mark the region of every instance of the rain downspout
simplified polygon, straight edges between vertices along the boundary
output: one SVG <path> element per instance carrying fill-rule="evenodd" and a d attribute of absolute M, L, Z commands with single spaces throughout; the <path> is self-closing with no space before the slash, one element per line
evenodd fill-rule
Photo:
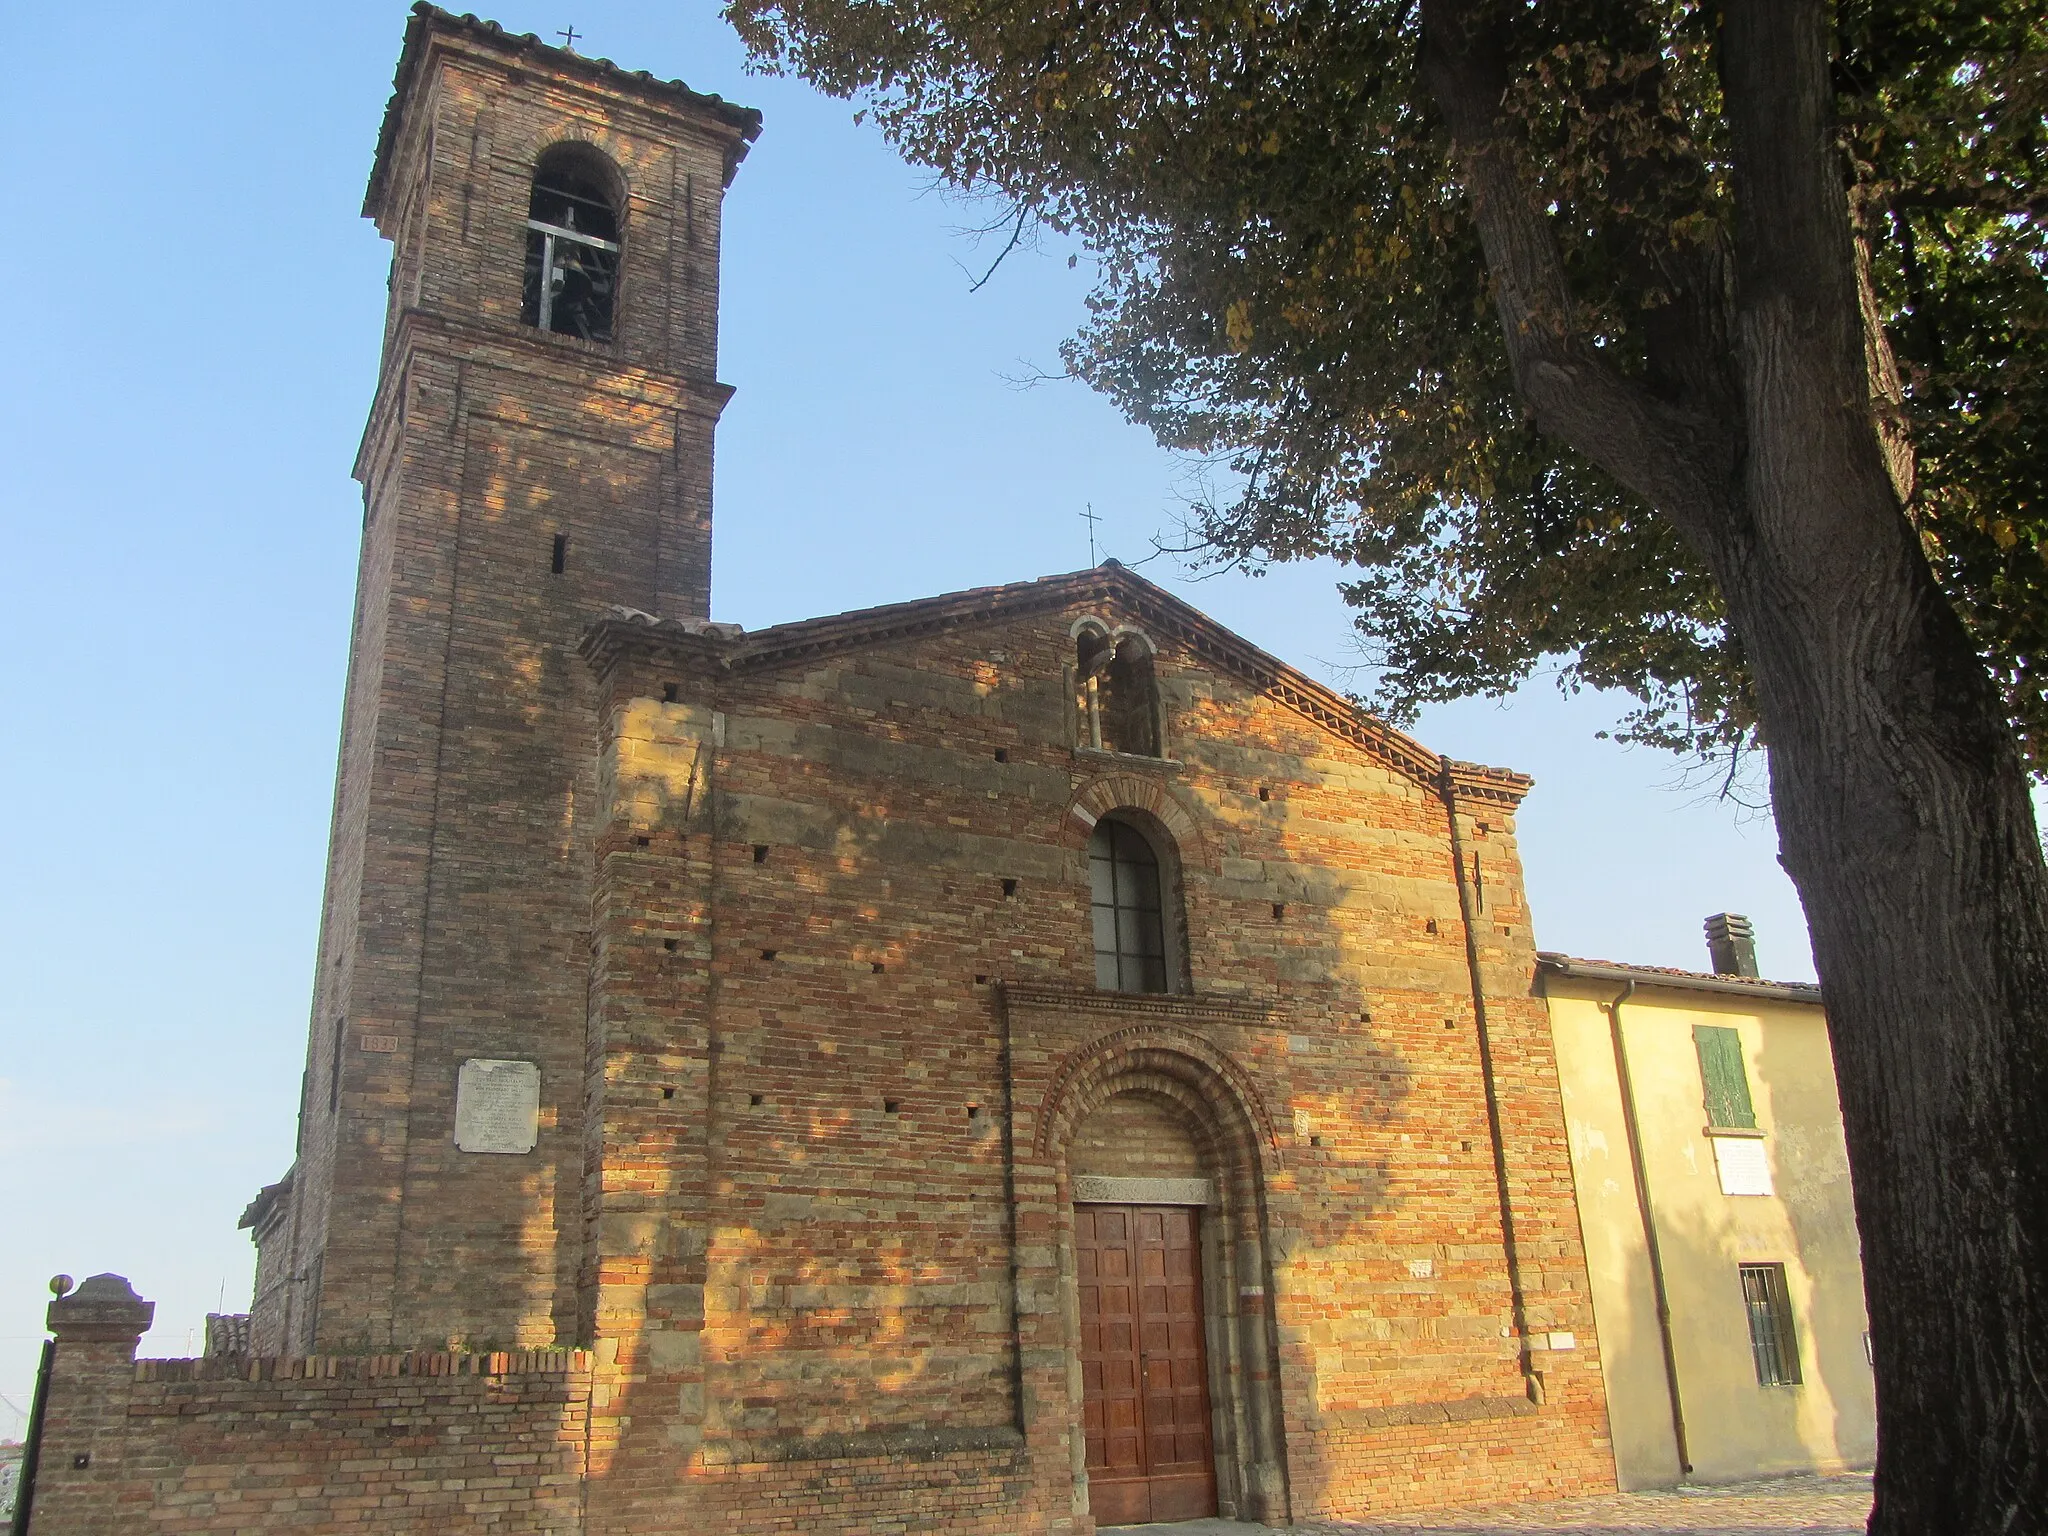
<path fill-rule="evenodd" d="M 1448 817 L 1451 859 L 1462 927 L 1494 1171 L 1514 1335 L 1527 1394 L 1534 1404 L 1545 1402 L 1546 1386 L 1532 1359 L 1527 1298 L 1521 1266 L 1502 1113 L 1476 925 L 1484 898 L 1479 885 L 1478 854 L 1473 854 L 1473 880 L 1467 884 L 1465 850 L 1450 759 L 1441 760 L 1439 789 Z"/>
<path fill-rule="evenodd" d="M 1666 1381 L 1672 1431 L 1681 1479 L 1693 1472 L 1685 1427 L 1672 1321 L 1661 1248 L 1652 1208 L 1640 1130 L 1619 1010 L 1635 993 L 1637 983 L 1630 979 L 1610 1002 L 1600 1005 L 1608 1017 L 1622 1112 L 1637 1205 L 1645 1237 Z"/>

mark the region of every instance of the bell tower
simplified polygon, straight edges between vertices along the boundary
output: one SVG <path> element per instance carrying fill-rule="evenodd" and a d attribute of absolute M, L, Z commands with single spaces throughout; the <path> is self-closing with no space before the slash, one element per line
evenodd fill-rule
<path fill-rule="evenodd" d="M 356 466 L 366 512 L 296 1167 L 260 1219 L 256 1346 L 266 1351 L 549 1344 L 573 1334 L 585 1172 L 581 1126 L 596 808 L 594 683 L 574 648 L 588 625 L 615 604 L 687 621 L 708 618 L 713 431 L 730 389 L 715 380 L 721 195 L 760 126 L 757 112 L 421 4 L 410 19 L 363 209 L 394 247 L 380 377 Z M 476 1088 L 469 1129 L 457 1127 L 458 1096 Z"/>

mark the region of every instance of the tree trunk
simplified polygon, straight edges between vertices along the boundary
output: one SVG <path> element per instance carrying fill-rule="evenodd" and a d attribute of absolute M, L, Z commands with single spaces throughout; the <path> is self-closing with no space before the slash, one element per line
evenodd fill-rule
<path fill-rule="evenodd" d="M 2048 1530 L 2048 885 L 2023 769 L 2002 709 L 1971 643 L 1908 538 L 1871 539 L 1823 553 L 1784 531 L 1817 520 L 1838 524 L 1885 503 L 1877 449 L 1814 429 L 1808 362 L 1817 346 L 1810 318 L 1785 305 L 1745 317 L 1753 421 L 1743 488 L 1758 531 L 1755 555 L 1722 583 L 1756 677 L 1783 859 L 1803 898 L 1827 1003 L 1855 1186 L 1877 1371 L 1879 1464 L 1873 1534 Z"/>
<path fill-rule="evenodd" d="M 1784 862 L 1805 903 L 1829 1014 L 1860 1223 L 1878 1383 L 1879 1462 L 1873 1536 L 2048 1531 L 2048 881 L 2017 741 L 1981 658 L 1935 582 L 1904 514 L 1877 421 L 1842 169 L 1834 146 L 1825 0 L 1724 0 L 1719 49 L 1737 184 L 1728 387 L 1679 398 L 1649 393 L 1578 337 L 1554 238 L 1500 107 L 1506 76 L 1493 10 L 1481 0 L 1423 0 L 1425 78 L 1455 137 L 1518 388 L 1544 432 L 1570 444 L 1673 521 L 1713 572 L 1754 672 Z M 1679 375 L 1713 381 L 1712 358 L 1694 358 Z"/>
<path fill-rule="evenodd" d="M 1868 560 L 1839 576 L 1758 559 L 1750 580 L 1728 584 L 1727 598 L 1757 678 L 1783 860 L 1803 897 L 1828 1010 L 1856 1194 L 1877 1371 L 1879 1463 L 1873 1534 L 2048 1530 L 2048 1059 L 2048 887 L 2018 752 L 1972 647 L 1930 579 L 1908 580 L 1901 561 Z M 1757 454 L 1746 476 L 1759 524 L 1771 528 L 1856 478 L 1860 465 L 1811 445 L 1794 455 Z M 1781 355 L 1800 344 L 1798 326 L 1755 322 L 1751 342 Z"/>
<path fill-rule="evenodd" d="M 1856 1191 L 1877 1367 L 1879 1463 L 1873 1534 L 2048 1530 L 2048 880 L 2020 756 L 2000 700 L 1963 627 L 1942 596 L 1901 511 L 1872 410 L 1842 174 L 1832 148 L 1824 7 L 1776 0 L 1733 0 L 1725 14 L 1723 72 L 1736 148 L 1739 361 L 1746 417 L 1740 492 L 1751 529 L 1747 550 L 1718 575 L 1755 673 L 1784 862 L 1803 896 L 1827 1003 Z"/>

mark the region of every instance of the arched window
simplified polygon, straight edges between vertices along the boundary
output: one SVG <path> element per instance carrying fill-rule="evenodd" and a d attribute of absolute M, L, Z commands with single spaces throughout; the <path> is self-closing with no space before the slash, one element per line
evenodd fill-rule
<path fill-rule="evenodd" d="M 1083 628 L 1076 637 L 1076 675 L 1079 680 L 1078 706 L 1083 722 L 1084 746 L 1127 754 L 1156 757 L 1161 753 L 1158 699 L 1151 644 L 1140 634 L 1126 633 L 1114 638 L 1092 625 Z"/>
<path fill-rule="evenodd" d="M 609 166 L 597 152 L 576 144 L 559 144 L 544 152 L 537 164 L 529 206 L 522 314 L 523 321 L 548 331 L 594 341 L 611 341 L 621 249 L 620 222 Z"/>
<path fill-rule="evenodd" d="M 1096 825 L 1089 843 L 1091 902 L 1097 986 L 1105 990 L 1160 993 L 1169 990 L 1161 859 L 1148 839 L 1135 827 L 1119 819 L 1105 818 Z"/>

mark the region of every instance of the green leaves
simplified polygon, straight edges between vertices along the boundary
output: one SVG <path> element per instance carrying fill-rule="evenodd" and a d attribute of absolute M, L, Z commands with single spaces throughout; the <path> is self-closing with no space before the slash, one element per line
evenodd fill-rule
<path fill-rule="evenodd" d="M 1371 704 L 1398 719 L 1433 700 L 1506 690 L 1549 663 L 1565 686 L 1625 687 L 1641 701 L 1629 737 L 1710 756 L 1754 742 L 1755 710 L 1743 658 L 1697 557 L 1632 497 L 1535 430 L 1513 392 L 1485 263 L 1439 121 L 1418 77 L 1419 22 L 1406 0 L 1053 0 L 1026 8 L 968 0 L 732 0 L 727 12 L 760 61 L 862 101 L 901 152 L 961 187 L 996 194 L 1089 242 L 1101 277 L 1066 363 L 1167 443 L 1228 469 L 1233 498 L 1196 511 L 1212 559 L 1253 562 L 1334 553 L 1359 572 L 1343 589 L 1381 673 Z M 1889 409 L 1917 452 L 1913 517 L 1945 589 L 1983 647 L 2037 767 L 2048 765 L 2048 406 L 2047 23 L 2022 0 L 1843 0 L 1837 16 L 1844 183 L 1865 242 L 1878 316 L 1905 398 Z M 1732 208 L 1712 6 L 1680 0 L 1551 0 L 1497 11 L 1519 174 L 1549 214 L 1579 334 L 1662 398 L 1725 420 L 1726 292 Z"/>
<path fill-rule="evenodd" d="M 1838 81 L 1857 210 L 1872 247 L 1873 274 L 1906 391 L 1905 416 L 1918 455 L 1919 483 L 1912 511 L 1944 588 L 1982 645 L 2037 774 L 2048 765 L 2048 683 L 2040 668 L 2048 639 L 2048 311 L 2044 111 L 2048 111 L 2048 22 L 2021 7 L 1867 4 L 1845 9 L 1842 26 L 1846 47 Z"/>

